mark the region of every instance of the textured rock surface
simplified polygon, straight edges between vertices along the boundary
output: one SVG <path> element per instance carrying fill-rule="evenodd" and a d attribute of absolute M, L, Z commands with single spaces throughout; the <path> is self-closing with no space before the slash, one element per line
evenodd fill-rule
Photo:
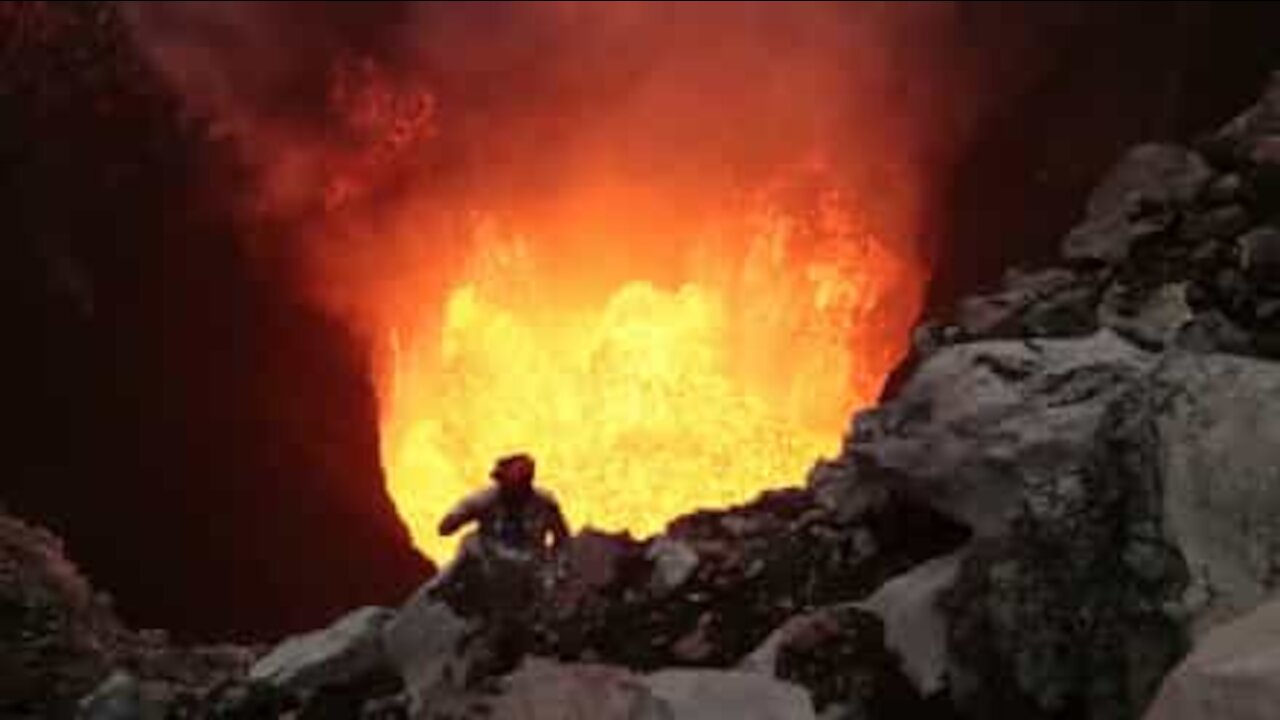
<path fill-rule="evenodd" d="M 1273 602 L 1259 608 L 1247 616 L 1215 629 L 1195 649 L 1165 680 L 1158 695 L 1145 715 L 1145 720 L 1272 720 L 1280 707 L 1280 603 Z"/>
<path fill-rule="evenodd" d="M 61 543 L 50 533 L 0 512 L 0 718 L 27 719 L 69 718 L 78 715 L 103 719 L 121 717 L 161 718 L 166 712 L 195 712 L 201 697 L 220 684 L 244 675 L 252 656 L 248 649 L 234 646 L 182 648 L 173 646 L 162 632 L 132 632 L 115 617 L 107 598 L 94 592 L 86 579 L 63 555 Z"/>
<path fill-rule="evenodd" d="M 1089 260 L 1115 266 L 1127 259 L 1135 243 L 1161 235 L 1173 226 L 1175 216 L 1169 211 L 1170 206 L 1195 200 L 1213 178 L 1210 168 L 1196 153 L 1177 146 L 1152 144 L 1135 147 L 1112 169 L 1090 196 L 1085 220 L 1064 239 L 1062 250 L 1063 258 L 1074 261 Z"/>
<path fill-rule="evenodd" d="M 78 715 L 81 720 L 148 720 L 159 717 L 160 713 L 155 711 L 148 712 L 144 705 L 141 689 L 136 679 L 126 673 L 117 671 L 110 676 L 81 702 Z"/>
<path fill-rule="evenodd" d="M 740 718 L 754 718 L 760 720 L 805 720 L 814 718 L 811 701 L 804 690 L 792 684 L 765 678 L 757 674 L 731 671 L 671 669 L 657 672 L 644 678 L 643 684 L 664 707 L 651 711 L 652 720 L 669 717 L 673 720 L 736 720 Z"/>
<path fill-rule="evenodd" d="M 825 717 L 833 715 L 873 719 L 903 717 L 947 717 L 917 692 L 903 673 L 898 656 L 885 646 L 884 626 L 874 614 L 851 603 L 819 609 L 792 617 L 774 632 L 739 665 L 742 670 L 770 675 L 792 682 L 808 690 L 816 709 Z"/>
<path fill-rule="evenodd" d="M 540 659 L 532 659 L 503 681 L 497 698 L 480 702 L 464 711 L 478 716 L 527 720 L 575 720 L 579 718 L 602 720 L 811 720 L 815 717 L 808 695 L 801 688 L 759 674 L 733 671 L 673 669 L 640 676 L 621 668 L 598 665 L 562 664 Z"/>
<path fill-rule="evenodd" d="M 859 605 L 880 617 L 886 627 L 886 644 L 900 658 L 905 672 L 920 693 L 927 697 L 944 689 L 949 665 L 947 654 L 948 626 L 941 602 L 942 594 L 953 586 L 965 555 L 961 551 L 922 564 L 910 571 L 885 583 L 877 592 Z"/>
<path fill-rule="evenodd" d="M 1210 626 L 1253 608 L 1280 586 L 1280 424 L 1280 363 L 1222 355 L 1181 354 L 1170 358 L 1154 376 L 1155 389 L 1163 402 L 1155 421 L 1155 439 L 1159 446 L 1149 463 L 1160 469 L 1165 523 L 1189 564 L 1194 582 L 1189 590 L 1188 609 L 1195 614 L 1197 628 Z"/>
<path fill-rule="evenodd" d="M 51 534 L 0 512 L 0 711 L 0 716 L 26 717 L 69 716 L 79 696 L 92 690 L 106 675 L 120 644 L 127 639 L 123 628 L 102 599 L 96 595 L 75 567 L 63 556 L 60 542 Z"/>
<path fill-rule="evenodd" d="M 1151 350 L 1159 350 L 1173 342 L 1182 328 L 1195 316 L 1186 299 L 1186 283 L 1170 283 L 1150 292 L 1142 293 L 1132 305 L 1123 298 L 1127 288 L 1120 285 L 1113 286 L 1098 310 L 1100 323 L 1142 347 Z"/>
<path fill-rule="evenodd" d="M 381 634 L 384 627 L 395 615 L 387 608 L 365 607 L 351 612 L 327 628 L 286 640 L 252 666 L 249 675 L 251 681 L 264 682 L 292 692 L 307 692 L 324 686 L 345 684 L 376 672 L 385 665 Z"/>
<path fill-rule="evenodd" d="M 1084 339 L 1029 341 L 995 341 L 958 345 L 940 351 L 923 363 L 896 398 L 858 416 L 847 452 L 861 466 L 893 477 L 894 485 L 951 515 L 984 535 L 1002 535 L 1025 502 L 1071 493 L 1108 403 L 1153 363 L 1152 357 L 1104 329 Z"/>
<path fill-rule="evenodd" d="M 412 711 L 419 714 L 433 702 L 448 702 L 465 688 L 473 665 L 476 661 L 476 647 L 467 643 L 475 637 L 476 627 L 433 596 L 433 585 L 427 584 L 418 590 L 382 630 L 382 640 L 388 661 L 395 669 L 408 692 Z"/>

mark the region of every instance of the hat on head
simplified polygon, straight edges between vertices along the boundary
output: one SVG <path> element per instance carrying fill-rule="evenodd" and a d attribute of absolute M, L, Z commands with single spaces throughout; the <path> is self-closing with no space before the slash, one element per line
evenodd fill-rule
<path fill-rule="evenodd" d="M 495 464 L 489 475 L 496 482 L 506 485 L 532 485 L 535 473 L 535 462 L 531 456 L 525 453 L 517 453 L 500 458 Z"/>

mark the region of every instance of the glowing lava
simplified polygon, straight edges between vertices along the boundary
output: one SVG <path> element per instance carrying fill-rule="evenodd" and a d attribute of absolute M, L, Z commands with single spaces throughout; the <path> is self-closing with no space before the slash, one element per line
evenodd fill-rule
<path fill-rule="evenodd" d="M 587 280 L 611 275 L 608 244 L 601 241 L 600 261 L 567 265 L 563 243 L 504 231 L 491 222 L 478 223 L 470 244 L 471 259 L 452 281 L 433 320 L 392 329 L 382 385 L 382 453 L 389 491 L 420 549 L 436 560 L 448 559 L 457 540 L 439 538 L 434 530 L 442 514 L 460 497 L 487 482 L 487 472 L 497 455 L 525 449 L 538 459 L 540 481 L 560 498 L 571 524 L 648 535 L 682 513 L 748 501 L 762 490 L 801 483 L 815 459 L 835 454 L 852 411 L 872 401 L 905 341 L 905 331 L 918 309 L 920 280 L 918 268 L 860 229 L 844 198 L 834 191 L 823 194 L 808 213 L 787 212 L 761 200 L 748 212 L 667 244 L 676 254 L 640 251 L 623 264 L 623 278 L 601 290 Z"/>

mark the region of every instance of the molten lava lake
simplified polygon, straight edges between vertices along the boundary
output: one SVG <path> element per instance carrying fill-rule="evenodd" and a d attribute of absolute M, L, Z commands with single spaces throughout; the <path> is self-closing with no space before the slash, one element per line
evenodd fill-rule
<path fill-rule="evenodd" d="M 523 450 L 536 456 L 540 483 L 559 498 L 572 526 L 650 535 L 683 512 L 741 504 L 767 489 L 801 484 L 814 461 L 837 453 L 851 414 L 874 400 L 887 373 L 903 352 L 925 278 L 916 260 L 866 230 L 848 197 L 833 189 L 817 194 L 803 212 L 756 199 L 743 211 L 684 234 L 671 232 L 658 245 L 632 240 L 623 252 L 600 236 L 586 245 L 519 232 L 488 217 L 477 222 L 463 244 L 463 256 L 432 301 L 385 323 L 379 377 L 382 460 L 388 489 L 419 550 L 439 562 L 451 556 L 457 539 L 437 536 L 438 520 L 460 497 L 484 485 L 495 457 Z"/>

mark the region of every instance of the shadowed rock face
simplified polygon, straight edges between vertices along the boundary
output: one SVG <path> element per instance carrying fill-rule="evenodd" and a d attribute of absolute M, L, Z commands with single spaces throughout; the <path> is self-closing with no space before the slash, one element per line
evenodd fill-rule
<path fill-rule="evenodd" d="M 1063 266 L 1005 276 L 1000 290 L 964 300 L 953 315 L 925 326 L 887 401 L 857 417 L 841 462 L 853 470 L 833 477 L 837 486 L 870 482 L 911 495 L 974 528 L 976 535 L 951 586 L 937 593 L 948 624 L 946 686 L 960 709 L 977 717 L 1008 714 L 1036 718 L 1129 718 L 1139 716 L 1163 676 L 1200 632 L 1255 606 L 1275 588 L 1274 518 L 1280 507 L 1273 495 L 1280 452 L 1268 418 L 1280 410 L 1272 306 L 1277 294 L 1263 268 L 1280 207 L 1268 184 L 1274 161 L 1267 153 L 1280 79 L 1277 75 L 1258 103 L 1192 149 L 1163 145 L 1139 146 L 1125 155 L 1095 189 L 1081 223 L 1062 241 Z M 1073 317 L 1093 322 L 1042 323 L 1044 303 L 1069 295 Z M 931 643 L 908 643 L 905 660 L 936 657 Z M 886 590 L 925 571 L 923 566 L 884 586 Z"/>
<path fill-rule="evenodd" d="M 1280 427 L 1272 420 L 1280 397 L 1280 363 L 1214 354 L 1171 357 L 1153 377 L 1154 392 L 1165 401 L 1161 412 L 1152 420 L 1154 445 L 1145 461 L 1161 469 L 1164 521 L 1188 563 L 1192 584 L 1187 593 L 1188 610 L 1193 612 L 1197 631 L 1236 617 L 1268 599 L 1280 586 L 1280 441 Z"/>
<path fill-rule="evenodd" d="M 185 636 L 272 636 L 325 623 L 356 604 L 397 601 L 427 573 L 384 493 L 377 461 L 376 412 L 360 347 L 339 324 L 300 303 L 286 274 L 251 264 L 242 253 L 241 195 L 248 186 L 234 147 L 211 137 L 205 124 L 187 119 L 170 92 L 137 54 L 113 6 L 15 3 L 0 10 L 0 39 L 6 58 L 0 77 L 0 208 L 6 240 L 0 253 L 1 314 L 17 341 L 2 363 L 11 388 L 3 500 L 18 513 L 53 528 L 97 581 L 113 590 L 122 613 L 135 624 L 165 626 Z"/>

